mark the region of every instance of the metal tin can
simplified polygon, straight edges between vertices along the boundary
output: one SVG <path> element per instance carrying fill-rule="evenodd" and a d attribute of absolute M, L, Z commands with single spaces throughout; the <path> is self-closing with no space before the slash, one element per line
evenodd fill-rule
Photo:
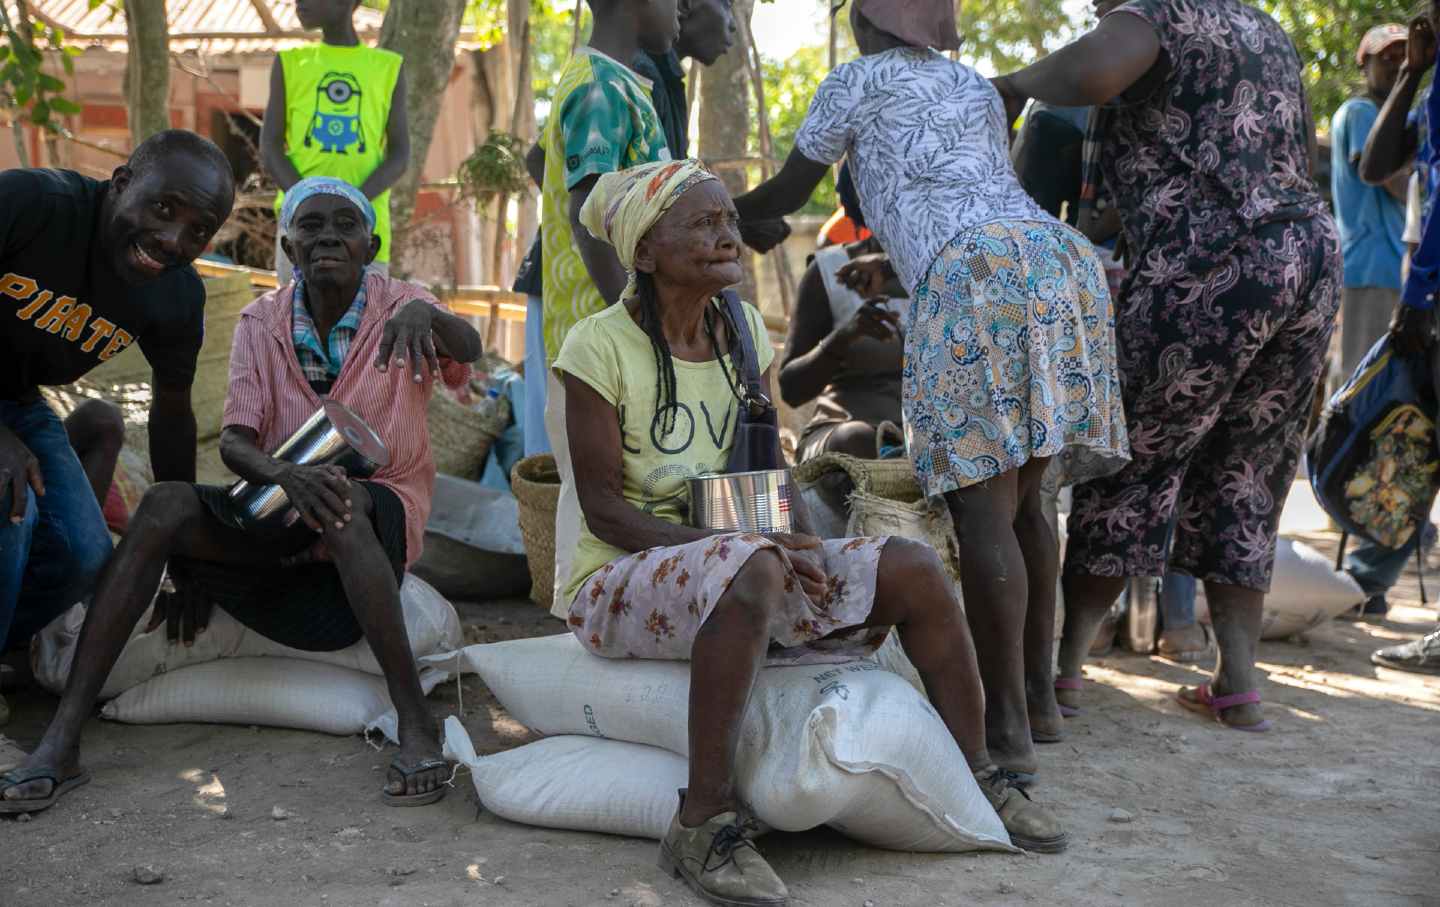
<path fill-rule="evenodd" d="M 787 533 L 793 531 L 792 502 L 795 488 L 788 471 L 783 469 L 740 473 L 704 475 L 686 480 L 690 504 L 689 525 L 704 529 L 769 533 Z"/>
<path fill-rule="evenodd" d="M 287 463 L 310 466 L 335 465 L 344 468 L 349 476 L 359 478 L 369 477 L 389 463 L 389 451 L 376 433 L 354 412 L 337 401 L 328 400 L 271 455 Z M 241 479 L 230 488 L 228 494 L 240 508 L 247 522 L 264 527 L 290 527 L 299 519 L 299 514 L 290 504 L 287 493 L 278 485 L 255 485 Z"/>

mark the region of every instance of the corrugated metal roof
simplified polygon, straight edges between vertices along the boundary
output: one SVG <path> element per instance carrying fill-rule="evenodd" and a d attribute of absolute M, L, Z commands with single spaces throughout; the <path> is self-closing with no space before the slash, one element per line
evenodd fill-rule
<path fill-rule="evenodd" d="M 172 50 L 224 54 L 264 53 L 315 41 L 318 33 L 301 30 L 294 2 L 274 0 L 166 0 Z M 84 46 L 99 46 L 124 53 L 127 39 L 125 16 L 106 5 L 91 10 L 87 0 L 32 0 L 27 4 L 33 18 L 63 29 L 69 43 Z M 384 14 L 362 6 L 355 14 L 355 25 L 362 39 L 371 43 L 378 38 Z M 462 37 L 459 47 L 477 46 Z M 1 0 L 13 12 L 13 0 Z"/>

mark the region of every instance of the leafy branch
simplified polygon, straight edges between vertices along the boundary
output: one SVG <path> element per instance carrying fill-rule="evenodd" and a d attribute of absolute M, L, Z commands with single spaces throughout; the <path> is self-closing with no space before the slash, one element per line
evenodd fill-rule
<path fill-rule="evenodd" d="M 0 2 L 0 31 L 6 42 L 0 45 L 0 104 L 17 112 L 24 120 L 57 134 L 63 130 L 56 116 L 78 114 L 81 109 L 77 103 L 63 96 L 66 82 L 44 70 L 46 53 L 56 54 L 66 75 L 73 78 L 75 58 L 81 49 L 65 44 L 62 30 L 42 23 L 37 25 L 30 20 L 25 2 L 16 3 L 17 16 L 13 20 L 5 3 Z M 91 10 L 99 6 L 106 0 L 89 0 Z"/>

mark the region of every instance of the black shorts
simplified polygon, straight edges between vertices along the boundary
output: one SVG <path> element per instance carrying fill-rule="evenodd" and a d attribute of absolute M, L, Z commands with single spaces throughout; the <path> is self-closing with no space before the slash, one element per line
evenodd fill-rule
<path fill-rule="evenodd" d="M 364 635 L 344 592 L 338 570 L 330 563 L 307 564 L 293 567 L 221 564 L 175 557 L 175 567 L 202 590 L 208 598 L 248 628 L 281 645 L 305 651 L 335 651 L 355 644 Z M 399 583 L 403 576 L 406 558 L 406 526 L 404 506 L 391 489 L 375 483 L 361 481 L 373 504 L 372 525 Z M 225 486 L 195 485 L 196 492 L 206 509 L 224 525 L 249 532 Z M 311 544 L 313 535 L 304 541 Z"/>

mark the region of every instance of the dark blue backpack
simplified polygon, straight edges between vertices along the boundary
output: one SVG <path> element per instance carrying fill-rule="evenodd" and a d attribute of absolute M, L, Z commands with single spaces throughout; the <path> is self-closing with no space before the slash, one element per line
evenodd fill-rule
<path fill-rule="evenodd" d="M 1310 484 L 1319 504 L 1347 535 L 1356 535 L 1390 549 L 1402 548 L 1426 524 L 1440 479 L 1440 455 L 1436 435 L 1436 395 L 1426 355 L 1404 357 L 1393 349 L 1388 333 L 1371 349 L 1346 385 L 1331 398 L 1307 447 Z"/>

